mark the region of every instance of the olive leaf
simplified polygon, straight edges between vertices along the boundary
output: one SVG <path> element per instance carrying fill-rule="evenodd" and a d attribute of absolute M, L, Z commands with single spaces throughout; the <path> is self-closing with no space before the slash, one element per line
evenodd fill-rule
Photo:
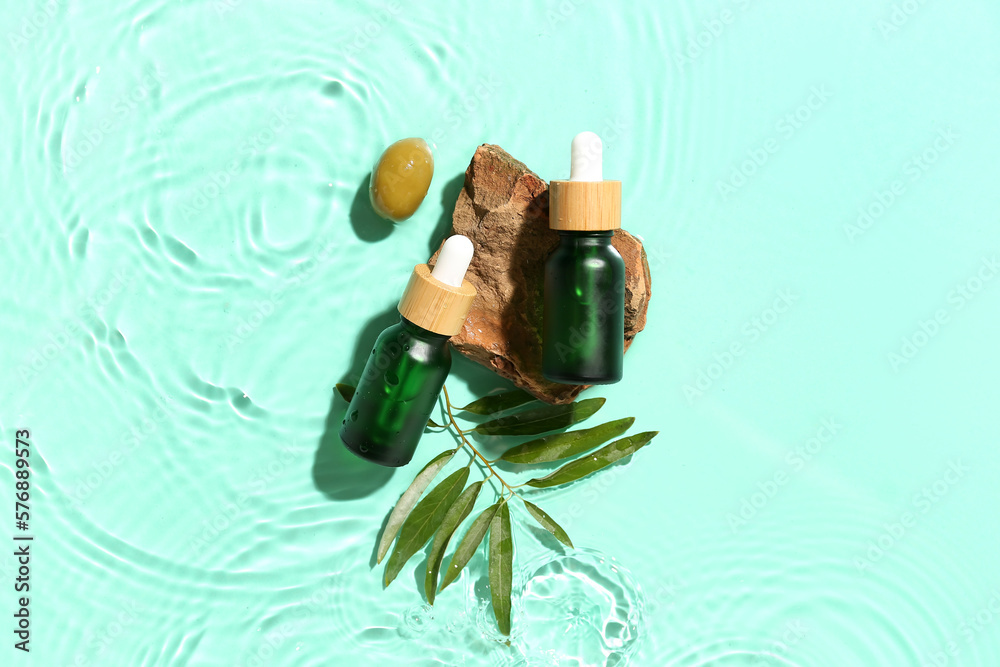
<path fill-rule="evenodd" d="M 524 505 L 533 518 L 545 529 L 549 532 L 557 539 L 564 544 L 572 548 L 574 546 L 565 530 L 538 506 L 522 498 Z"/>
<path fill-rule="evenodd" d="M 377 549 L 377 562 L 380 563 L 384 557 L 404 522 L 416 504 L 420 496 L 437 474 L 451 459 L 458 449 L 452 449 L 441 453 L 425 465 L 402 495 L 390 514 Z"/>
<path fill-rule="evenodd" d="M 647 444 L 658 432 L 650 431 L 617 440 L 595 452 L 584 457 L 566 464 L 545 477 L 530 480 L 524 484 L 537 488 L 546 488 L 571 482 L 604 468 L 621 459 L 630 455 Z"/>
<path fill-rule="evenodd" d="M 430 428 L 445 428 L 445 426 L 437 423 L 431 419 L 428 419 L 427 425 L 426 426 Z"/>
<path fill-rule="evenodd" d="M 509 636 L 511 628 L 511 602 L 513 546 L 511 530 L 509 507 L 507 503 L 503 503 L 491 521 L 489 549 L 489 579 L 494 613 L 501 633 Z"/>
<path fill-rule="evenodd" d="M 490 415 L 505 411 L 536 400 L 535 396 L 523 390 L 517 389 L 510 391 L 504 392 L 481 398 L 459 409 L 466 412 L 479 415 Z"/>
<path fill-rule="evenodd" d="M 591 428 L 548 435 L 508 449 L 500 458 L 511 463 L 528 464 L 544 463 L 573 457 L 608 441 L 626 432 L 634 422 L 634 416 L 608 422 Z"/>
<path fill-rule="evenodd" d="M 606 398 L 592 398 L 564 405 L 547 405 L 526 410 L 480 424 L 474 430 L 481 435 L 535 435 L 573 425 L 593 415 L 604 405 Z"/>
<path fill-rule="evenodd" d="M 465 467 L 456 471 L 442 481 L 413 509 L 400 530 L 399 538 L 386 566 L 384 578 L 386 587 L 394 580 L 410 557 L 425 545 L 440 525 L 446 512 L 453 504 L 464 488 L 469 475 L 469 468 Z"/>
<path fill-rule="evenodd" d="M 471 513 L 485 480 L 474 483 L 464 490 L 452 506 L 447 511 L 436 534 L 428 557 L 425 578 L 425 591 L 428 603 L 433 605 L 438 582 L 438 578 L 445 550 L 452 536 L 458 527 Z"/>
<path fill-rule="evenodd" d="M 442 591 L 455 580 L 467 564 L 481 543 L 489 528 L 492 520 L 498 509 L 503 501 L 499 501 L 479 514 L 470 527 L 456 549 L 446 570 L 440 587 Z"/>

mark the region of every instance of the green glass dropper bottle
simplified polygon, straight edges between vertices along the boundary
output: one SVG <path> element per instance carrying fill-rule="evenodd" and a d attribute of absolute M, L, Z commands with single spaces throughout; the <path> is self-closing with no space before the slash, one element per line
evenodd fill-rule
<path fill-rule="evenodd" d="M 340 429 L 340 437 L 349 450 L 366 459 L 385 466 L 402 466 L 410 461 L 440 393 L 451 366 L 449 339 L 460 331 L 477 292 L 464 276 L 473 255 L 473 245 L 467 237 L 455 234 L 445 242 L 432 271 L 427 264 L 416 265 L 398 305 L 400 322 L 384 330 L 376 340 Z"/>
<path fill-rule="evenodd" d="M 567 384 L 607 384 L 619 381 L 623 375 L 625 266 L 623 259 L 611 243 L 614 229 L 620 228 L 621 182 L 602 180 L 602 146 L 600 138 L 594 132 L 582 132 L 572 142 L 571 176 L 569 180 L 553 180 L 550 184 L 550 228 L 559 231 L 560 242 L 545 264 L 543 326 L 543 374 L 550 381 Z"/>

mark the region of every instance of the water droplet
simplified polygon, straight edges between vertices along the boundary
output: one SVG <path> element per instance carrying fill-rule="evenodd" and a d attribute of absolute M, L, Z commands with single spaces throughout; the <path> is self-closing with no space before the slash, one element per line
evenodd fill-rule
<path fill-rule="evenodd" d="M 409 344 L 405 344 L 403 349 L 408 351 L 410 349 L 410 345 Z"/>
<path fill-rule="evenodd" d="M 523 606 L 516 633 L 526 657 L 542 657 L 558 641 L 574 647 L 572 655 L 580 664 L 625 665 L 638 647 L 639 639 L 644 632 L 643 601 L 638 587 L 631 575 L 621 565 L 592 550 L 581 548 L 569 554 L 554 556 L 544 555 L 527 567 L 520 575 L 520 600 Z"/>
<path fill-rule="evenodd" d="M 385 374 L 385 382 L 391 386 L 396 386 L 399 382 L 398 376 L 391 370 L 387 370 Z"/>
<path fill-rule="evenodd" d="M 376 348 L 373 348 L 371 354 L 374 355 L 376 350 L 374 349 Z"/>
<path fill-rule="evenodd" d="M 359 448 L 360 452 L 365 453 L 369 452 L 369 447 L 366 445 L 360 445 Z"/>
<path fill-rule="evenodd" d="M 472 625 L 472 620 L 468 612 L 463 610 L 452 614 L 447 621 L 445 627 L 446 631 L 453 633 L 463 632 Z"/>
<path fill-rule="evenodd" d="M 403 615 L 403 625 L 400 629 L 402 635 L 408 637 L 414 637 L 422 635 L 427 632 L 434 620 L 434 614 L 432 608 L 428 605 L 417 605 L 407 610 Z"/>
<path fill-rule="evenodd" d="M 350 413 L 350 418 L 352 422 L 357 421 L 358 417 L 358 410 L 355 410 Z"/>

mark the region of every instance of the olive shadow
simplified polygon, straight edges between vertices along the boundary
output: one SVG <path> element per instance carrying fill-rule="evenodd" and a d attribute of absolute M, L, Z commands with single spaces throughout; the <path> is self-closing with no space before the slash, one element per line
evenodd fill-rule
<path fill-rule="evenodd" d="M 369 243 L 375 243 L 388 237 L 394 229 L 394 223 L 379 216 L 372 207 L 369 194 L 369 187 L 371 174 L 370 172 L 363 177 L 351 205 L 349 216 L 353 230 L 360 240 Z"/>
<path fill-rule="evenodd" d="M 396 468 L 382 466 L 361 458 L 349 450 L 340 439 L 339 432 L 348 403 L 334 390 L 330 408 L 326 420 L 325 428 L 317 449 L 312 470 L 313 481 L 316 488 L 331 500 L 352 500 L 366 497 L 386 484 L 395 472 Z"/>
<path fill-rule="evenodd" d="M 466 173 L 462 172 L 446 182 L 442 191 L 441 202 L 443 210 L 430 235 L 428 248 L 429 256 L 437 252 L 442 242 L 452 229 L 454 208 L 458 197 L 464 186 Z"/>

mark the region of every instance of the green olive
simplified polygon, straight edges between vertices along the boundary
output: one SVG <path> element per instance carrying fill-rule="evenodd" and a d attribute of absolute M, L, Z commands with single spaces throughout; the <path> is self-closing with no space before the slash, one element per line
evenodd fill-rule
<path fill-rule="evenodd" d="M 407 219 L 416 211 L 426 195 L 433 175 L 433 159 L 430 148 L 425 140 L 418 138 L 406 138 L 398 141 L 389 146 L 380 157 L 372 172 L 370 184 L 370 199 L 374 209 L 381 217 L 397 222 Z"/>

